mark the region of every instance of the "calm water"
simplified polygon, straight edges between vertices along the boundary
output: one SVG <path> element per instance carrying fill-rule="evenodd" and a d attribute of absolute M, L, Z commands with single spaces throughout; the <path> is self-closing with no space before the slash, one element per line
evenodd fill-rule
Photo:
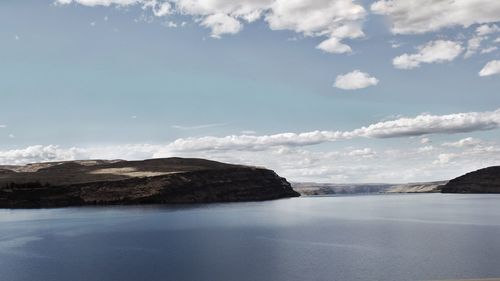
<path fill-rule="evenodd" d="M 52 281 L 83 280 L 182 280 L 251 281 L 336 280 L 417 280 L 500 277 L 500 195 L 452 195 L 428 194 L 424 195 L 386 195 L 339 197 L 312 197 L 263 202 L 170 207 L 159 206 L 51 209 L 39 210 L 0 210 L 0 280 L 48 280 Z"/>

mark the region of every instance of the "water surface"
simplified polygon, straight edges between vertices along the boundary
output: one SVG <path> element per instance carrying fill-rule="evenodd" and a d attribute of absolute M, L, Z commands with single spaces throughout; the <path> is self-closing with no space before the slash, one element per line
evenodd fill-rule
<path fill-rule="evenodd" d="M 92 280 L 191 280 L 237 281 L 370 280 L 418 280 L 486 278 L 500 277 L 500 195 L 425 194 L 421 195 L 385 195 L 330 197 L 307 197 L 264 202 L 177 206 L 92 207 L 32 210 L 0 210 L 0 280 L 37 280 L 41 281 Z"/>

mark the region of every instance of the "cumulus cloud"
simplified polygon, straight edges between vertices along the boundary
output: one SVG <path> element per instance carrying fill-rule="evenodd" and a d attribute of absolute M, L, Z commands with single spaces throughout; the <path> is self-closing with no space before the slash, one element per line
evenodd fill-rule
<path fill-rule="evenodd" d="M 362 72 L 358 70 L 355 70 L 349 73 L 337 76 L 334 86 L 341 89 L 348 90 L 360 89 L 379 84 L 379 80 L 376 78 L 371 76 L 367 73 Z"/>
<path fill-rule="evenodd" d="M 302 1 L 276 0 L 272 3 L 270 12 L 266 17 L 271 29 L 280 30 L 291 30 L 311 36 L 331 34 L 341 38 L 357 38 L 364 34 L 355 23 L 365 17 L 366 13 L 364 8 L 350 0 L 334 0 Z"/>
<path fill-rule="evenodd" d="M 492 47 L 485 48 L 481 50 L 481 53 L 484 54 L 490 53 L 495 51 L 498 50 L 498 47 L 494 46 L 490 46 Z"/>
<path fill-rule="evenodd" d="M 500 21 L 500 1 L 482 0 L 460 0 L 450 1 L 442 0 L 438 1 L 434 0 L 421 0 L 417 1 L 411 0 L 379 0 L 371 5 L 371 9 L 374 13 L 387 16 L 391 22 L 391 29 L 394 34 L 405 34 L 422 33 L 440 30 L 439 29 L 457 26 L 468 27 L 474 24 L 479 24 L 492 23 Z"/>
<path fill-rule="evenodd" d="M 361 26 L 361 22 L 366 17 L 366 12 L 364 8 L 350 0 L 335 0 L 301 1 L 277 0 L 272 3 L 270 11 L 266 16 L 266 20 L 269 24 L 270 28 L 274 30 L 291 30 L 309 36 L 325 36 L 329 38 L 318 45 L 317 48 L 330 53 L 346 53 L 351 52 L 351 48 L 339 40 L 346 38 L 354 39 L 364 36 Z"/>
<path fill-rule="evenodd" d="M 500 74 L 500 60 L 493 60 L 489 62 L 480 70 L 479 75 L 481 77 L 494 75 L 496 74 Z"/>
<path fill-rule="evenodd" d="M 480 48 L 481 44 L 481 43 L 485 38 L 480 36 L 476 36 L 468 40 L 467 49 L 466 53 L 465 53 L 464 57 L 467 58 L 476 53 L 479 48 Z"/>
<path fill-rule="evenodd" d="M 113 5 L 124 6 L 133 5 L 144 2 L 146 3 L 157 2 L 152 0 L 147 1 L 139 0 L 56 0 L 57 5 L 58 4 L 68 4 L 75 3 L 87 6 L 109 6 Z"/>
<path fill-rule="evenodd" d="M 422 137 L 424 138 L 421 138 L 420 143 L 423 144 L 427 144 L 431 142 L 432 141 L 428 138 L 426 137 Z"/>
<path fill-rule="evenodd" d="M 438 155 L 438 159 L 433 162 L 435 164 L 447 164 L 451 162 L 456 156 L 455 154 L 451 153 L 443 153 Z"/>
<path fill-rule="evenodd" d="M 353 0 L 327 0 L 307 1 L 301 0 L 297 1 L 281 0 L 221 0 L 213 1 L 191 0 L 167 0 L 163 1 L 155 0 L 55 0 L 59 4 L 65 4 L 76 3 L 88 6 L 108 6 L 115 5 L 120 6 L 141 5 L 143 9 L 151 9 L 155 16 L 161 17 L 175 13 L 183 15 L 192 16 L 200 25 L 211 29 L 211 37 L 218 38 L 225 34 L 236 34 L 242 30 L 244 22 L 252 22 L 263 18 L 272 30 L 290 30 L 311 37 L 320 37 L 327 38 L 316 47 L 328 53 L 346 53 L 352 51 L 350 47 L 341 41 L 345 39 L 353 39 L 363 37 L 362 24 L 367 11 Z"/>
<path fill-rule="evenodd" d="M 211 36 L 215 38 L 221 38 L 221 35 L 226 34 L 234 34 L 238 33 L 242 30 L 243 26 L 239 21 L 232 17 L 225 14 L 218 13 L 220 14 L 215 14 L 207 16 L 202 22 L 201 25 L 211 29 Z"/>
<path fill-rule="evenodd" d="M 23 164 L 33 162 L 44 162 L 58 160 L 72 160 L 77 159 L 81 150 L 75 148 L 63 149 L 57 146 L 53 145 L 45 146 L 38 145 L 34 146 L 30 146 L 26 148 L 22 149 L 16 149 L 10 150 L 0 151 L 0 164 L 9 164 L 7 165 Z"/>
<path fill-rule="evenodd" d="M 468 146 L 475 146 L 480 144 L 483 142 L 479 139 L 474 138 L 470 137 L 469 137 L 462 139 L 455 142 L 446 142 L 442 144 L 444 146 L 460 148 Z"/>
<path fill-rule="evenodd" d="M 0 165 L 17 165 L 38 162 L 67 161 L 81 159 L 127 159 L 132 160 L 139 159 L 152 158 L 165 145 L 139 144 L 132 144 L 128 145 L 116 145 L 85 147 L 73 147 L 67 148 L 56 145 L 35 145 L 20 149 L 0 150 Z"/>
<path fill-rule="evenodd" d="M 337 54 L 348 53 L 352 52 L 352 51 L 351 47 L 343 43 L 337 38 L 333 37 L 323 41 L 318 45 L 317 44 L 316 48 L 324 51 L 324 52 Z"/>
<path fill-rule="evenodd" d="M 404 54 L 393 59 L 393 64 L 396 68 L 403 69 L 410 69 L 419 67 L 423 63 L 441 63 L 454 60 L 461 52 L 462 54 L 463 48 L 459 42 L 442 40 L 435 40 L 437 41 L 432 41 L 418 47 L 418 53 L 412 54 Z"/>
<path fill-rule="evenodd" d="M 434 147 L 431 145 L 427 145 L 429 146 L 425 146 L 417 149 L 418 152 L 421 153 L 429 152 L 434 150 Z"/>
<path fill-rule="evenodd" d="M 152 10 L 155 16 L 160 17 L 162 17 L 168 15 L 172 13 L 172 6 L 169 2 L 165 2 L 159 3 L 156 1 L 152 1 L 148 3 L 143 7 L 150 7 Z"/>
<path fill-rule="evenodd" d="M 373 158 L 377 153 L 373 150 L 370 148 L 365 148 L 363 149 L 356 149 L 352 150 L 347 153 L 348 156 L 352 156 L 366 158 Z"/>
<path fill-rule="evenodd" d="M 493 33 L 500 32 L 500 26 L 499 28 L 496 24 L 490 25 L 484 24 L 486 25 L 482 25 L 477 28 L 476 29 L 476 33 L 480 36 L 488 35 Z"/>

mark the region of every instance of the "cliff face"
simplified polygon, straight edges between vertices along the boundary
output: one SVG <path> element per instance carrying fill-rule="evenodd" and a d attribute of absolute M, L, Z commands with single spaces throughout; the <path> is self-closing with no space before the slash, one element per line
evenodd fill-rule
<path fill-rule="evenodd" d="M 493 166 L 468 173 L 455 179 L 451 180 L 445 185 L 441 189 L 442 193 L 500 193 L 500 166 Z"/>
<path fill-rule="evenodd" d="M 168 158 L 140 161 L 83 161 L 35 164 L 27 166 L 9 168 L 10 172 L 0 173 L 0 208 L 28 208 L 90 205 L 172 203 L 201 203 L 218 202 L 257 201 L 299 196 L 285 179 L 270 170 L 260 168 L 227 164 L 199 159 Z"/>

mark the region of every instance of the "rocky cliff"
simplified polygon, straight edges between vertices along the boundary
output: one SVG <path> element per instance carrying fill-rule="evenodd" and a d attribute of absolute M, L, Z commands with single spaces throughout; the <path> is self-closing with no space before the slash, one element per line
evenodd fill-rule
<path fill-rule="evenodd" d="M 0 166 L 0 208 L 29 208 L 75 206 L 86 205 L 192 203 L 251 201 L 267 200 L 299 196 L 285 179 L 280 177 L 273 171 L 262 168 L 228 164 L 201 159 L 166 158 L 140 161 L 112 161 L 94 160 L 30 164 L 25 166 Z"/>
<path fill-rule="evenodd" d="M 500 166 L 494 166 L 490 167 L 471 172 L 457 178 L 451 180 L 445 185 L 441 189 L 442 193 L 500 193 Z"/>

